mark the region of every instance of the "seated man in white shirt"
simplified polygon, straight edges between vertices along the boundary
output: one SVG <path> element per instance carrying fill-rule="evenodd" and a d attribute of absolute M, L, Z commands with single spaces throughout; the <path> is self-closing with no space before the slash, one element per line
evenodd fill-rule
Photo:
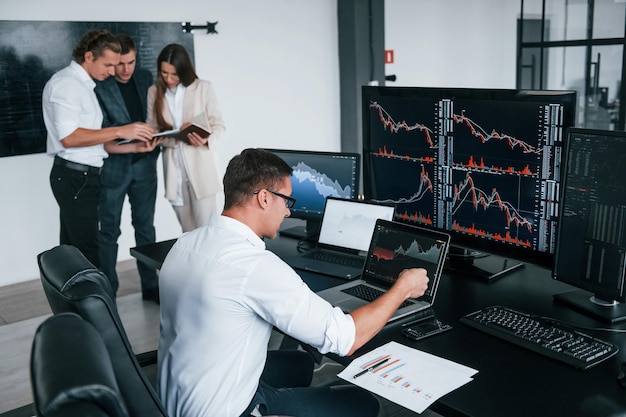
<path fill-rule="evenodd" d="M 290 175 L 292 170 L 282 159 L 265 150 L 247 149 L 230 161 L 224 177 L 225 208 L 221 216 L 215 216 L 208 225 L 182 235 L 166 257 L 160 274 L 161 328 L 158 356 L 158 391 L 171 416 L 224 417 L 276 414 L 302 417 L 313 416 L 362 417 L 378 415 L 379 405 L 374 396 L 356 386 L 308 387 L 312 371 L 305 372 L 303 377 L 286 382 L 295 367 L 313 366 L 313 360 L 302 361 L 291 352 L 272 352 L 267 361 L 267 346 L 273 327 L 323 353 L 331 352 L 343 356 L 352 354 L 380 330 L 398 307 L 408 298 L 421 296 L 427 288 L 428 278 L 425 269 L 403 270 L 392 289 L 375 301 L 348 314 L 332 306 L 309 289 L 296 272 L 273 253 L 266 250 L 263 238 L 275 238 L 283 219 L 289 216 L 293 202 Z M 286 374 L 280 383 L 272 376 Z"/>

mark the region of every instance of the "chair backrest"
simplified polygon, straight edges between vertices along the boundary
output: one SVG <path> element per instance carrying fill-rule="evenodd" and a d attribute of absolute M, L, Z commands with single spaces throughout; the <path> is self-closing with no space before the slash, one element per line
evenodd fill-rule
<path fill-rule="evenodd" d="M 133 351 L 120 318 L 109 281 L 105 275 L 91 264 L 76 247 L 68 245 L 60 245 L 38 255 L 38 262 L 42 284 L 50 306 L 54 314 L 69 312 L 75 313 L 88 322 L 99 332 L 109 353 L 115 374 L 117 383 L 128 408 L 131 417 L 151 417 L 168 416 L 156 393 L 142 369 Z"/>
<path fill-rule="evenodd" d="M 30 367 L 31 383 L 36 414 L 41 417 L 82 417 L 86 416 L 99 417 L 128 417 L 128 412 L 118 387 L 109 355 L 99 334 L 92 326 L 73 313 L 64 313 L 47 318 L 37 329 L 32 343 Z"/>

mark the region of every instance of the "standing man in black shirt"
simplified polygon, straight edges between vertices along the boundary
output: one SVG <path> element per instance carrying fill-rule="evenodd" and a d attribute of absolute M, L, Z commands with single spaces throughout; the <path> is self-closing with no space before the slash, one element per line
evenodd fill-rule
<path fill-rule="evenodd" d="M 116 269 L 118 246 L 118 239 L 121 233 L 120 226 L 123 203 L 128 194 L 136 244 L 141 245 L 155 242 L 154 216 L 157 186 L 156 164 L 159 153 L 158 141 L 153 140 L 148 144 L 138 142 L 122 143 L 115 141 L 105 144 L 105 149 L 110 155 L 105 161 L 100 178 L 101 189 L 98 210 L 100 226 L 99 232 L 100 246 L 101 268 L 111 282 L 113 289 L 116 293 L 119 285 Z M 132 38 L 123 34 L 116 35 L 122 48 L 120 62 L 115 68 L 115 76 L 98 83 L 95 91 L 104 115 L 103 126 L 123 125 L 135 121 L 145 122 L 147 111 L 147 90 L 152 85 L 153 77 L 149 71 L 142 69 L 136 69 L 136 47 Z M 151 300 L 159 304 L 158 279 L 157 272 L 140 261 L 136 262 L 141 281 L 143 299 Z"/>

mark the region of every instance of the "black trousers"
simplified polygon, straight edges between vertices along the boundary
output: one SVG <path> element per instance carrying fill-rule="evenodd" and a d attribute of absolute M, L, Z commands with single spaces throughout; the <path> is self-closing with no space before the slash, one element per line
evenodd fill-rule
<path fill-rule="evenodd" d="M 89 261 L 99 268 L 100 264 L 98 237 L 98 207 L 100 184 L 98 169 L 94 169 L 82 171 L 57 164 L 56 159 L 50 174 L 50 183 L 53 194 L 59 206 L 60 212 L 60 244 L 68 244 L 77 247 Z"/>
<path fill-rule="evenodd" d="M 241 416 L 248 417 L 258 403 L 262 415 L 285 415 L 301 417 L 376 417 L 379 412 L 379 404 L 374 395 L 359 387 L 350 384 L 318 387 L 309 387 L 313 376 L 314 360 L 309 353 L 302 351 L 277 350 L 268 352 L 267 362 L 256 394 L 248 408 Z"/>

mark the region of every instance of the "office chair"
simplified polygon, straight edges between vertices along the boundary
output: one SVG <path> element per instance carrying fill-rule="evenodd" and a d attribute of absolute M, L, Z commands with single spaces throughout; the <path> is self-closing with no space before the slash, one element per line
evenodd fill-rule
<path fill-rule="evenodd" d="M 142 369 L 141 364 L 133 351 L 118 313 L 112 289 L 106 276 L 91 264 L 76 247 L 68 245 L 60 245 L 38 255 L 37 259 L 43 288 L 53 313 L 57 314 L 70 312 L 76 314 L 89 323 L 100 333 L 109 355 L 119 389 L 131 417 L 167 417 L 167 414 L 159 398 Z M 145 360 L 146 365 L 156 363 L 156 351 Z"/>
<path fill-rule="evenodd" d="M 118 387 L 109 355 L 99 334 L 91 325 L 74 313 L 63 313 L 48 318 L 37 328 L 32 345 L 30 363 L 31 384 L 36 415 L 40 417 L 128 417 L 128 412 Z"/>
<path fill-rule="evenodd" d="M 166 412 L 132 348 L 118 313 L 112 289 L 106 276 L 92 265 L 77 248 L 67 245 L 60 245 L 38 255 L 38 262 L 42 284 L 53 314 L 73 312 L 89 323 L 100 333 L 112 362 L 117 384 L 132 417 L 167 417 Z M 156 363 L 156 351 L 152 359 L 143 364 Z"/>

